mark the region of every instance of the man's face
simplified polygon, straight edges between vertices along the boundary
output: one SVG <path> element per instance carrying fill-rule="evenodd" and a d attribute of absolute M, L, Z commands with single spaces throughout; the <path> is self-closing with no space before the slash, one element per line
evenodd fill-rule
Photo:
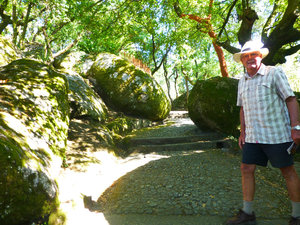
<path fill-rule="evenodd" d="M 241 55 L 241 61 L 244 66 L 247 69 L 245 70 L 252 69 L 252 70 L 254 69 L 258 70 L 260 66 L 262 60 L 262 56 L 260 52 L 251 52 L 249 53 L 245 53 Z"/>

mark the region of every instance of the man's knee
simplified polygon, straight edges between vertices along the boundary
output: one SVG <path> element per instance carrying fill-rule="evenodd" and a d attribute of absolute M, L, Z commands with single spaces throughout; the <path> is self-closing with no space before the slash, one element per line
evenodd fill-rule
<path fill-rule="evenodd" d="M 294 166 L 293 165 L 291 166 L 280 168 L 280 169 L 284 178 L 287 179 L 291 178 L 296 177 L 298 176 Z"/>
<path fill-rule="evenodd" d="M 256 167 L 256 165 L 250 164 L 246 164 L 242 163 L 241 166 L 241 173 L 244 175 L 250 174 L 254 174 Z"/>

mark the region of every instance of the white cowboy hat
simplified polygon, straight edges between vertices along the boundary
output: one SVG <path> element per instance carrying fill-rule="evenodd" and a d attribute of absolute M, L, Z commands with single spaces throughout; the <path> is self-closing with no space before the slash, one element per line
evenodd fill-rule
<path fill-rule="evenodd" d="M 246 42 L 239 53 L 235 53 L 233 56 L 234 61 L 239 62 L 237 63 L 241 62 L 241 55 L 246 53 L 253 52 L 260 52 L 262 54 L 262 58 L 266 57 L 268 55 L 269 51 L 267 48 L 262 48 L 262 43 L 255 41 L 250 41 Z"/>

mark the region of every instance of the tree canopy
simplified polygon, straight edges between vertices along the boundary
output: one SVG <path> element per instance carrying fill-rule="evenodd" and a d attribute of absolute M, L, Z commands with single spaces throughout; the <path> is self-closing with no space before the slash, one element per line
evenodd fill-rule
<path fill-rule="evenodd" d="M 296 53 L 300 48 L 300 37 L 299 0 L 166 0 L 84 0 L 80 1 L 68 0 L 0 0 L 0 35 L 9 35 L 17 46 L 23 50 L 37 45 L 41 50 L 40 58 L 44 61 L 50 63 L 57 57 L 73 49 L 80 50 L 92 55 L 104 52 L 118 54 L 123 51 L 134 56 L 147 64 L 153 74 L 164 67 L 165 79 L 180 77 L 182 85 L 188 87 L 196 79 L 224 75 L 222 69 L 222 63 L 225 63 L 228 77 L 235 74 L 238 66 L 230 63 L 232 54 L 239 51 L 241 46 L 249 39 L 261 39 L 270 52 L 263 62 L 272 65 L 284 63 L 286 56 Z M 223 58 L 219 58 L 222 51 Z"/>

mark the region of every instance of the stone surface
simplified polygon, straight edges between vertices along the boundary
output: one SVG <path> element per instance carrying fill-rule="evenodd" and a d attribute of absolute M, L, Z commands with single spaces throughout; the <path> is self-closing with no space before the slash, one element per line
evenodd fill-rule
<path fill-rule="evenodd" d="M 201 129 L 209 129 L 222 132 L 231 135 L 235 135 L 238 133 L 237 130 L 239 126 L 239 107 L 236 106 L 237 96 L 238 80 L 231 78 L 215 77 L 208 80 L 198 80 L 193 88 L 190 93 L 188 101 L 188 107 L 189 115 L 193 122 Z"/>
<path fill-rule="evenodd" d="M 3 82 L 0 85 L 0 190 L 0 224 L 5 225 L 24 224 L 47 215 L 57 207 L 57 186 L 55 179 L 59 172 L 67 142 L 67 135 L 69 120 L 69 104 L 67 99 L 68 85 L 65 76 L 54 71 L 49 67 L 36 61 L 21 59 L 0 68 L 0 78 Z"/>
<path fill-rule="evenodd" d="M 183 94 L 173 100 L 172 105 L 172 110 L 187 110 L 187 95 L 188 94 L 184 93 Z"/>
<path fill-rule="evenodd" d="M 19 58 L 21 58 L 21 54 L 17 49 L 11 42 L 10 40 L 5 38 L 1 36 L 0 37 L 0 66 L 3 66 Z"/>
<path fill-rule="evenodd" d="M 59 56 L 54 59 L 53 66 L 58 69 L 71 74 L 76 73 L 81 75 L 85 75 L 94 62 L 94 57 L 91 56 L 81 51 L 67 51 L 67 52 Z"/>
<path fill-rule="evenodd" d="M 105 121 L 108 115 L 108 110 L 105 104 L 100 97 L 86 82 L 81 76 L 75 74 L 71 75 L 72 74 L 66 74 L 69 84 L 69 98 L 71 110 L 70 115 L 71 118 L 80 118 L 85 117 L 101 121 Z"/>
<path fill-rule="evenodd" d="M 140 70 L 135 68 L 135 66 L 124 59 L 111 54 L 106 53 L 98 55 L 98 56 L 88 73 L 89 78 L 95 81 L 95 88 L 108 107 L 112 108 L 116 111 L 121 112 L 129 116 L 147 119 L 154 121 L 159 121 L 165 119 L 169 113 L 171 107 L 168 99 L 159 84 L 148 74 Z"/>

